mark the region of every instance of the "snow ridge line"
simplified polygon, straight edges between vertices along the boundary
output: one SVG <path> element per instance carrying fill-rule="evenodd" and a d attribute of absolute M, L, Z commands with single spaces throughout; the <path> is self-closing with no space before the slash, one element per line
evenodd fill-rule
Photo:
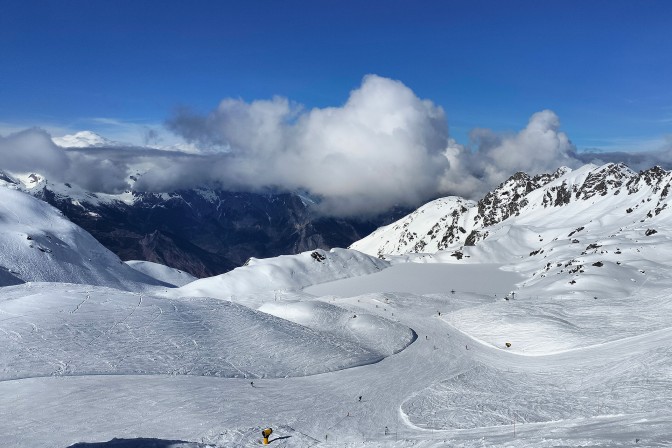
<path fill-rule="evenodd" d="M 672 327 L 668 327 L 637 335 L 601 343 L 543 354 L 529 354 L 517 352 L 506 351 L 466 333 L 444 320 L 444 322 L 460 335 L 476 343 L 489 350 L 495 350 L 501 353 L 505 353 L 509 356 L 514 357 L 523 357 L 541 359 L 545 358 L 550 359 L 557 357 L 559 358 L 568 354 L 579 352 L 599 352 L 603 350 L 626 348 L 646 340 L 649 340 L 661 346 L 665 344 L 669 344 L 669 339 L 672 335 Z M 627 352 L 629 355 L 633 352 Z"/>

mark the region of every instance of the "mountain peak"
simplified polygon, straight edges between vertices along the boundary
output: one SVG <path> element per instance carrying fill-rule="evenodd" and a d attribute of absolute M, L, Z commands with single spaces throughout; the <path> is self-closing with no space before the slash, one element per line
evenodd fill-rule
<path fill-rule="evenodd" d="M 79 148 L 98 147 L 119 146 L 123 146 L 123 143 L 110 140 L 94 132 L 85 130 L 86 131 L 81 131 L 74 134 L 65 135 L 61 137 L 53 137 L 52 140 L 56 145 L 66 148 Z"/>
<path fill-rule="evenodd" d="M 460 250 L 460 246 L 473 246 L 490 237 L 496 226 L 520 224 L 541 226 L 541 222 L 553 221 L 553 226 L 574 218 L 577 226 L 585 225 L 593 219 L 611 223 L 618 229 L 639 222 L 649 224 L 651 220 L 660 221 L 659 215 L 669 207 L 672 173 L 658 167 L 636 173 L 622 163 L 610 163 L 600 166 L 589 164 L 574 170 L 562 167 L 553 173 L 531 176 L 523 172 L 514 174 L 472 206 L 455 206 L 457 199 L 451 199 L 451 206 L 447 207 L 446 198 L 433 201 L 398 221 L 378 230 L 368 237 L 355 243 L 351 247 L 373 255 L 399 255 L 408 253 L 433 252 L 440 250 Z M 436 239 L 450 243 L 442 246 L 431 243 Z"/>

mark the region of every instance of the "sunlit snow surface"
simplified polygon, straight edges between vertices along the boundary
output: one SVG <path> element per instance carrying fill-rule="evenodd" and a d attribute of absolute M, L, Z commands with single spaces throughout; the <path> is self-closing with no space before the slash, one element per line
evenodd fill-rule
<path fill-rule="evenodd" d="M 131 260 L 124 262 L 129 266 L 138 271 L 153 278 L 163 282 L 169 284 L 179 287 L 194 281 L 198 279 L 197 278 L 186 272 L 153 262 L 138 260 Z"/>
<path fill-rule="evenodd" d="M 117 290 L 70 285 L 35 284 L 5 289 L 5 298 L 0 299 L 1 337 L 3 349 L 0 380 L 36 376 L 104 374 L 178 374 L 253 378 L 309 375 L 377 362 L 385 356 L 401 350 L 413 340 L 413 333 L 402 325 L 364 314 L 358 318 L 364 321 L 363 328 L 348 322 L 352 317 L 343 308 L 325 304 L 322 308 L 322 318 L 331 322 L 340 318 L 348 331 L 323 331 L 316 325 L 301 325 L 227 301 L 205 298 L 194 298 L 178 300 L 160 299 L 140 294 L 124 293 Z M 370 329 L 377 329 L 377 341 L 366 332 Z M 366 337 L 370 342 L 361 344 L 360 337 Z"/>
<path fill-rule="evenodd" d="M 392 256 L 387 261 L 349 250 L 320 251 L 253 262 L 222 276 L 195 281 L 179 288 L 157 286 L 126 292 L 114 276 L 103 286 L 57 283 L 28 283 L 0 288 L 0 432 L 5 447 L 65 447 L 78 443 L 142 438 L 185 441 L 187 446 L 240 447 L 257 446 L 263 427 L 274 427 L 272 446 L 459 447 L 672 446 L 672 283 L 667 269 L 672 261 L 668 222 L 659 218 L 656 235 L 644 235 L 650 224 L 629 213 L 626 220 L 597 203 L 599 218 L 547 216 L 544 210 L 493 227 L 487 241 L 465 250 L 462 261 L 449 254 Z M 44 253 L 29 252 L 28 262 L 39 261 Z M 17 248 L 29 247 L 24 237 L 16 238 Z M 172 283 L 169 270 L 160 270 L 164 281 Z M 4 259 L 25 260 L 14 253 Z"/>

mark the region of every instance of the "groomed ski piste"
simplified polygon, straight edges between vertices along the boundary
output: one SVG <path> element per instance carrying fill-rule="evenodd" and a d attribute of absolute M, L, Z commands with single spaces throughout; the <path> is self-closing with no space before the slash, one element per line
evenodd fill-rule
<path fill-rule="evenodd" d="M 475 246 L 464 248 L 461 260 L 449 252 L 379 257 L 348 249 L 321 250 L 255 261 L 226 274 L 185 284 L 177 272 L 148 264 L 140 273 L 129 268 L 48 205 L 21 193 L 0 188 L 3 247 L 12 247 L 12 254 L 4 253 L 0 283 L 0 429 L 4 447 L 118 447 L 123 446 L 244 447 L 260 445 L 262 428 L 273 427 L 270 447 L 463 447 L 668 446 L 672 445 L 672 283 L 667 270 L 672 260 L 668 211 L 646 221 L 646 210 L 616 211 L 614 196 L 597 197 L 582 210 L 531 208 L 488 229 L 490 236 Z M 33 275 L 31 268 L 42 263 L 49 268 Z"/>

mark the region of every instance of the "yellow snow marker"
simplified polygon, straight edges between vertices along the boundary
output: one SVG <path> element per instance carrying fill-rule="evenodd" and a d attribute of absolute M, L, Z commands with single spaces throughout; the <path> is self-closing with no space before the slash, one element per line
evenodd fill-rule
<path fill-rule="evenodd" d="M 267 428 L 262 431 L 263 441 L 264 446 L 269 444 L 269 440 L 268 439 L 271 434 L 272 434 L 273 430 L 271 428 Z"/>

